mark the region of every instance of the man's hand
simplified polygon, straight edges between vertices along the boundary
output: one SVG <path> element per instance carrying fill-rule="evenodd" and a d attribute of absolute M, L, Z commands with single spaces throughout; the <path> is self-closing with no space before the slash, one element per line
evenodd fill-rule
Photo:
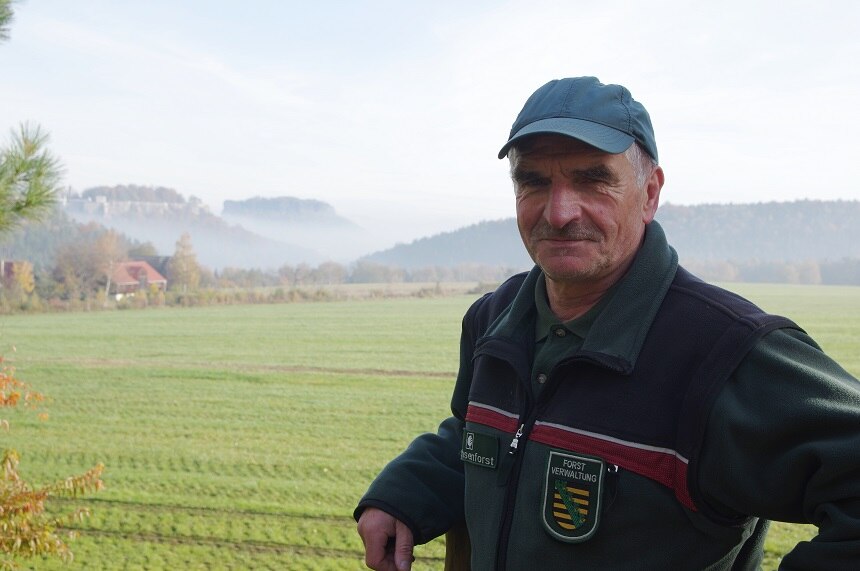
<path fill-rule="evenodd" d="M 374 508 L 366 508 L 362 513 L 358 522 L 358 532 L 361 537 L 365 547 L 365 562 L 368 567 L 376 571 L 407 571 L 411 569 L 411 564 L 414 560 L 413 553 L 414 540 L 411 530 L 403 523 L 384 511 Z"/>

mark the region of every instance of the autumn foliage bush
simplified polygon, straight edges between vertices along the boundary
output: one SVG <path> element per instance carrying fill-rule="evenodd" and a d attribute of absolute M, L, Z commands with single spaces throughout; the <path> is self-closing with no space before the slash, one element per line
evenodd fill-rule
<path fill-rule="evenodd" d="M 77 509 L 69 513 L 56 516 L 46 514 L 46 503 L 53 497 L 74 497 L 86 492 L 96 491 L 103 488 L 101 477 L 104 467 L 101 463 L 81 475 L 71 476 L 46 486 L 34 486 L 24 480 L 19 473 L 19 455 L 15 450 L 7 449 L 3 452 L 0 470 L 0 557 L 0 569 L 16 569 L 16 559 L 54 556 L 70 561 L 73 555 L 67 543 L 75 534 L 71 531 L 63 531 L 65 527 L 87 515 L 87 509 Z M 36 412 L 46 398 L 15 377 L 13 369 L 4 365 L 0 357 L 0 407 L 8 409 L 18 407 Z M 0 419 L 3 430 L 10 430 L 8 420 Z M 47 416 L 41 412 L 40 417 L 46 420 Z"/>

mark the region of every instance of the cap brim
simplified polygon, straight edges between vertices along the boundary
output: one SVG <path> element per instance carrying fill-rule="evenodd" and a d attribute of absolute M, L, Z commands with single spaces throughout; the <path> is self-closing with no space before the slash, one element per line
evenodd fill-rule
<path fill-rule="evenodd" d="M 509 139 L 499 152 L 498 158 L 502 159 L 506 156 L 510 148 L 525 137 L 541 134 L 556 134 L 574 138 L 608 153 L 617 154 L 626 151 L 634 141 L 634 137 L 626 133 L 604 125 L 583 119 L 563 118 L 549 118 L 530 123 L 522 128 Z"/>

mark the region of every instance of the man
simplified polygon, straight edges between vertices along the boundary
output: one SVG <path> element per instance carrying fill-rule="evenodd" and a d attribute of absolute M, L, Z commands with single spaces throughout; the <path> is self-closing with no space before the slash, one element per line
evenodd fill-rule
<path fill-rule="evenodd" d="M 459 373 L 452 400 L 453 416 L 442 423 L 437 434 L 420 436 L 378 476 L 355 510 L 369 568 L 410 569 L 413 544 L 428 542 L 465 518 L 472 543 L 472 569 L 745 569 L 758 567 L 768 520 L 815 523 L 820 532 L 813 541 L 799 544 L 781 563 L 787 569 L 860 569 L 860 385 L 790 320 L 766 314 L 746 300 L 696 279 L 682 268 L 654 217 L 664 179 L 649 115 L 625 88 L 586 77 L 551 81 L 528 99 L 498 156 L 510 158 L 520 235 L 536 266 L 476 302 L 464 316 Z"/>

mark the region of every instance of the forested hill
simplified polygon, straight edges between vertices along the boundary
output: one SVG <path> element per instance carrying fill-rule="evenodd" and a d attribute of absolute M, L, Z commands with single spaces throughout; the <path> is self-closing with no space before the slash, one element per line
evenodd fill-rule
<path fill-rule="evenodd" d="M 804 201 L 743 204 L 682 206 L 666 204 L 659 208 L 657 218 L 665 230 L 670 242 L 678 251 L 682 262 L 708 261 L 765 262 L 833 261 L 847 258 L 860 259 L 860 201 Z M 470 263 L 502 265 L 514 268 L 528 267 L 530 263 L 521 244 L 514 218 L 474 224 L 456 231 L 435 235 L 367 256 L 372 261 L 409 268 Z"/>
<path fill-rule="evenodd" d="M 660 207 L 657 217 L 682 259 L 743 261 L 758 260 L 766 261 L 839 260 L 846 258 L 860 259 L 860 201 L 804 201 L 745 204 L 682 206 L 668 204 Z"/>
<path fill-rule="evenodd" d="M 492 221 L 485 221 L 456 230 L 419 239 L 407 244 L 399 244 L 390 249 L 369 255 L 365 259 L 385 264 L 410 269 L 435 266 L 450 267 L 466 264 L 482 264 L 520 269 L 531 267 L 532 263 L 521 241 L 515 218 L 510 218 Z"/>

